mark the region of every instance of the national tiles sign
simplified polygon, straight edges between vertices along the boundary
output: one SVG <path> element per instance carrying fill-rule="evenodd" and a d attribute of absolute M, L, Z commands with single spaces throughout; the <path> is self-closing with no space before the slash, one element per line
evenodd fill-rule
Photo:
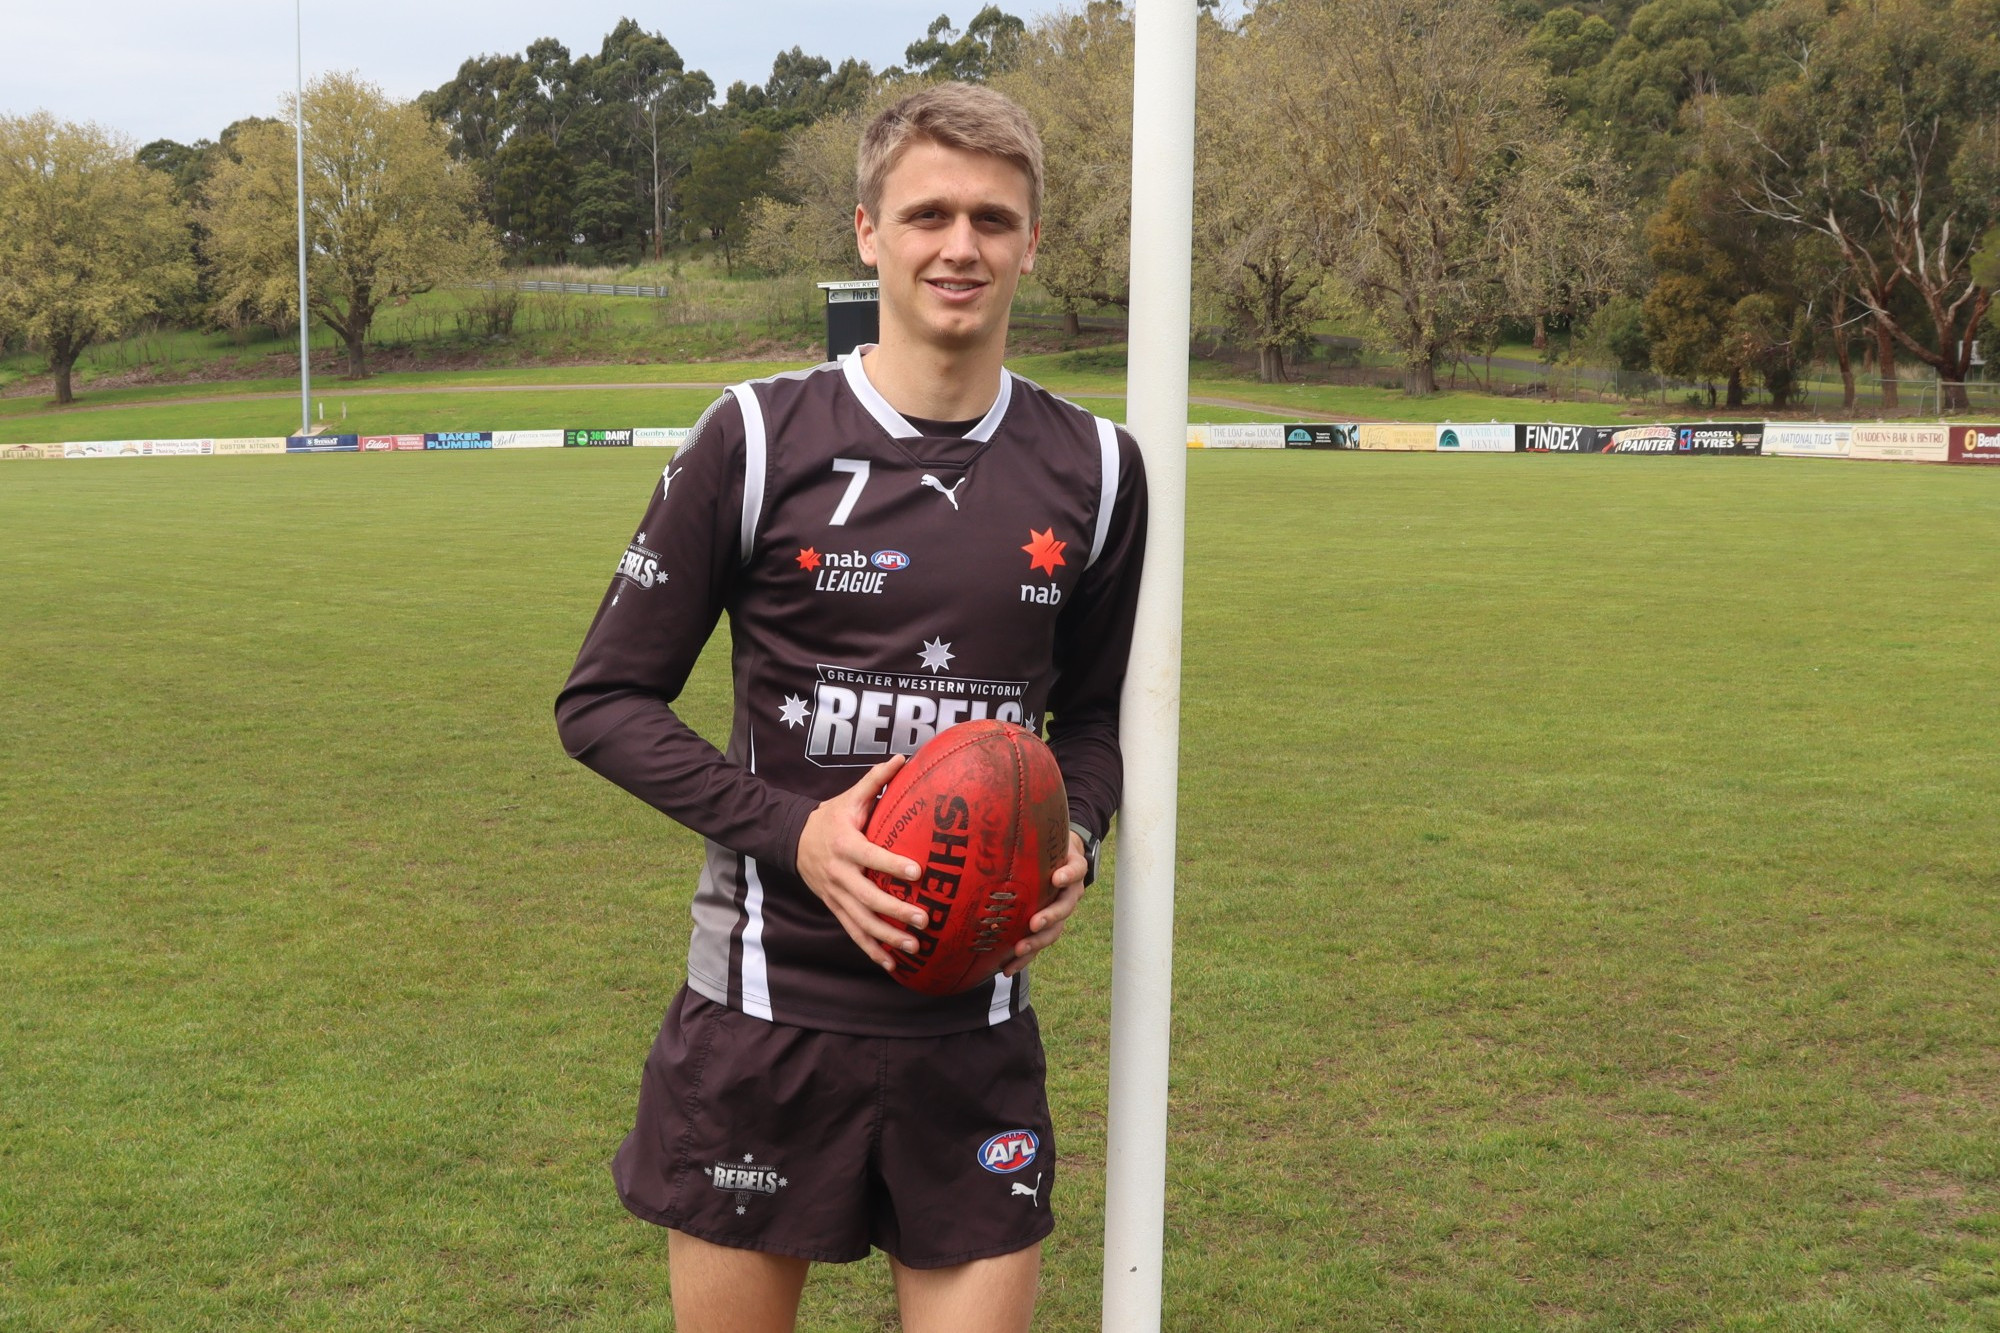
<path fill-rule="evenodd" d="M 1850 423 L 1766 423 L 1762 440 L 1762 453 L 1774 456 L 1843 458 L 1848 456 L 1853 429 Z"/>

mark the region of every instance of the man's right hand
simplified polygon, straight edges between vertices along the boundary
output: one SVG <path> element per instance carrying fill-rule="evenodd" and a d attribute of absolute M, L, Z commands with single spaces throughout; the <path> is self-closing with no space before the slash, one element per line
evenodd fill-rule
<path fill-rule="evenodd" d="M 865 876 L 869 869 L 896 879 L 914 881 L 920 873 L 920 866 L 869 841 L 864 833 L 878 795 L 905 758 L 899 754 L 870 769 L 854 787 L 821 803 L 807 819 L 798 844 L 796 867 L 801 879 L 828 907 L 857 945 L 874 961 L 889 971 L 895 967 L 889 949 L 914 952 L 918 941 L 897 928 L 893 921 L 907 922 L 912 929 L 927 925 L 928 913 L 885 892 Z"/>

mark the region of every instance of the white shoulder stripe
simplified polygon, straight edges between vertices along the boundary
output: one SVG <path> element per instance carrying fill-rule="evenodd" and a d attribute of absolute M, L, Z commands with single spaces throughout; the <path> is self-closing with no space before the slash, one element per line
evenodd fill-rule
<path fill-rule="evenodd" d="M 1107 419 L 1098 416 L 1096 421 L 1101 465 L 1100 493 L 1094 533 L 1086 568 L 1095 563 L 1102 553 L 1107 539 L 1118 487 L 1120 460 L 1115 425 Z"/>
<path fill-rule="evenodd" d="M 745 467 L 740 536 L 740 559 L 747 563 L 752 556 L 765 485 L 767 440 L 764 418 L 755 388 L 749 383 L 730 386 L 728 392 L 738 400 L 745 426 Z"/>

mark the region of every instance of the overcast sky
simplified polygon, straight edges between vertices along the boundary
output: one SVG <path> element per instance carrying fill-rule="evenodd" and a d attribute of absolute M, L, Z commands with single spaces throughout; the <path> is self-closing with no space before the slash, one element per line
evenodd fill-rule
<path fill-rule="evenodd" d="M 452 78 L 463 59 L 486 52 L 518 52 L 537 36 L 554 35 L 576 54 L 593 53 L 618 18 L 629 15 L 672 42 L 688 66 L 705 70 L 721 90 L 737 79 L 762 83 L 776 52 L 794 45 L 834 61 L 857 56 L 879 69 L 895 62 L 941 11 L 963 25 L 985 0 L 706 0 L 702 3 L 577 0 L 303 0 L 306 77 L 331 69 L 356 70 L 397 97 L 410 97 Z M 294 80 L 294 5 L 283 0 L 74 0 L 70 4 L 0 0 L 5 6 L 6 75 L 0 79 L 0 112 L 19 114 L 43 108 L 65 119 L 96 121 L 141 143 L 162 137 L 191 143 L 246 115 L 275 113 Z M 1027 19 L 1056 3 L 1002 4 Z"/>

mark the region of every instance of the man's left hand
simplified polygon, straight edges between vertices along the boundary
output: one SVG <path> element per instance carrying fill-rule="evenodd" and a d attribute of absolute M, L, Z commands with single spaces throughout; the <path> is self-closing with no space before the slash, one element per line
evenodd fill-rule
<path fill-rule="evenodd" d="M 1084 893 L 1088 864 L 1082 839 L 1074 830 L 1069 830 L 1069 858 L 1053 872 L 1051 883 L 1056 892 L 1056 898 L 1029 920 L 1030 934 L 1015 946 L 1016 958 L 1004 969 L 1005 975 L 1012 977 L 1028 966 L 1036 954 L 1055 942 L 1063 932 L 1067 920 L 1079 905 Z"/>

